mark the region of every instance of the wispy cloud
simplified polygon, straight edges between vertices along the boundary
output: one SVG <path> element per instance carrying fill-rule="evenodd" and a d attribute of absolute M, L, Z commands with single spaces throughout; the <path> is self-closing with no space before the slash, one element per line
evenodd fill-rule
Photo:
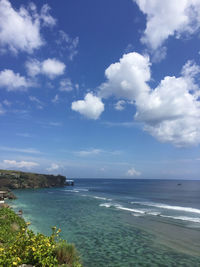
<path fill-rule="evenodd" d="M 50 101 L 52 101 L 53 104 L 54 102 L 54 104 L 59 102 L 59 95 L 57 93 L 54 98 Z"/>
<path fill-rule="evenodd" d="M 46 128 L 53 127 L 61 127 L 63 125 L 62 122 L 56 121 L 37 121 L 37 123 Z"/>
<path fill-rule="evenodd" d="M 100 123 L 102 123 L 102 124 L 107 126 L 110 127 L 128 127 L 126 128 L 132 127 L 136 127 L 141 126 L 141 123 L 133 122 L 132 121 L 128 122 L 116 122 L 104 121 Z"/>
<path fill-rule="evenodd" d="M 97 155 L 103 152 L 103 150 L 99 149 L 90 149 L 88 150 L 83 150 L 74 152 L 74 154 L 78 155 L 79 156 L 84 156 L 82 157 L 86 156 Z"/>
<path fill-rule="evenodd" d="M 36 103 L 36 107 L 39 109 L 43 109 L 44 105 L 44 103 L 36 97 L 34 96 L 29 96 L 29 98 L 31 102 Z"/>
<path fill-rule="evenodd" d="M 5 113 L 6 112 L 1 103 L 0 104 L 0 115 Z"/>
<path fill-rule="evenodd" d="M 95 148 L 91 148 L 93 149 L 89 149 L 77 151 L 74 152 L 75 155 L 83 157 L 98 155 L 102 154 L 113 155 L 119 155 L 123 152 L 118 150 L 113 151 L 109 151 L 101 149 Z"/>
<path fill-rule="evenodd" d="M 62 123 L 60 122 L 49 122 L 48 125 L 51 126 L 57 127 L 58 126 L 62 126 Z"/>
<path fill-rule="evenodd" d="M 50 167 L 46 169 L 46 170 L 50 172 L 52 171 L 56 171 L 61 167 L 56 163 L 52 163 Z"/>
<path fill-rule="evenodd" d="M 1 146 L 0 149 L 1 151 L 14 152 L 22 153 L 33 154 L 42 154 L 42 152 L 36 149 L 32 148 L 21 148 L 7 147 Z"/>
<path fill-rule="evenodd" d="M 59 47 L 59 48 L 61 54 L 61 50 L 63 54 L 66 51 L 68 51 L 69 55 L 68 55 L 70 60 L 72 61 L 74 57 L 78 54 L 78 51 L 79 37 L 71 38 L 68 34 L 61 30 L 59 32 L 59 37 L 56 41 L 56 42 Z"/>
<path fill-rule="evenodd" d="M 17 136 L 25 137 L 26 138 L 30 138 L 34 136 L 28 133 L 16 133 Z"/>
<path fill-rule="evenodd" d="M 21 168 L 25 168 L 30 169 L 34 167 L 39 166 L 39 164 L 35 162 L 27 161 L 18 161 L 18 162 L 15 160 L 3 160 L 3 163 L 0 163 L 0 165 L 4 167 L 5 168 L 14 168 L 12 167 Z"/>

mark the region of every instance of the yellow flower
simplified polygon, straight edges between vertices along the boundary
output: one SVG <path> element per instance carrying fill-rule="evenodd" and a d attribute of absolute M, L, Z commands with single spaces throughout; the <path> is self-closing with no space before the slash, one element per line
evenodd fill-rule
<path fill-rule="evenodd" d="M 13 266 L 14 264 L 16 267 L 17 263 L 18 262 L 13 262 Z"/>
<path fill-rule="evenodd" d="M 18 261 L 22 261 L 21 260 L 18 256 L 17 259 Z"/>
<path fill-rule="evenodd" d="M 32 247 L 32 250 L 35 251 L 36 251 L 35 247 Z"/>

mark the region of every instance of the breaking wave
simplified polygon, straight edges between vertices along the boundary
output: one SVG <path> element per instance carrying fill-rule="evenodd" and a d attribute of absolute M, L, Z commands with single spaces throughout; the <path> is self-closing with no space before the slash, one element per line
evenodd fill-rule
<path fill-rule="evenodd" d="M 164 204 L 147 202 L 131 202 L 131 204 L 136 204 L 146 206 L 154 207 L 158 208 L 171 210 L 182 211 L 187 212 L 200 214 L 200 209 L 193 208 L 189 207 L 175 206 L 168 205 Z"/>

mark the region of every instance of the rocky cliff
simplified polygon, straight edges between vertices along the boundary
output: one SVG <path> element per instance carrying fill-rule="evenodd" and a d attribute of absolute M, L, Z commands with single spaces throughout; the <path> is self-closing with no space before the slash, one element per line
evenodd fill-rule
<path fill-rule="evenodd" d="M 31 188 L 60 187 L 64 186 L 66 183 L 66 177 L 61 175 L 56 175 L 42 174 L 32 173 L 17 171 L 0 170 L 0 188 L 19 189 L 27 188 Z"/>

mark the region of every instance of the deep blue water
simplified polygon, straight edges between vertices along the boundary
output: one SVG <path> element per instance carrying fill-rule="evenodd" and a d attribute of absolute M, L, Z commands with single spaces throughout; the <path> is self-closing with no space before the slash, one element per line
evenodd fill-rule
<path fill-rule="evenodd" d="M 30 190 L 15 190 L 18 199 L 12 203 L 15 210 L 23 209 L 25 219 L 31 221 L 31 228 L 35 231 L 39 231 L 47 234 L 51 234 L 51 226 L 56 225 L 62 229 L 62 237 L 71 242 L 75 243 L 81 255 L 85 267 L 103 267 L 154 266 L 200 266 L 200 181 L 149 180 L 95 179 L 76 179 L 74 187 Z"/>

